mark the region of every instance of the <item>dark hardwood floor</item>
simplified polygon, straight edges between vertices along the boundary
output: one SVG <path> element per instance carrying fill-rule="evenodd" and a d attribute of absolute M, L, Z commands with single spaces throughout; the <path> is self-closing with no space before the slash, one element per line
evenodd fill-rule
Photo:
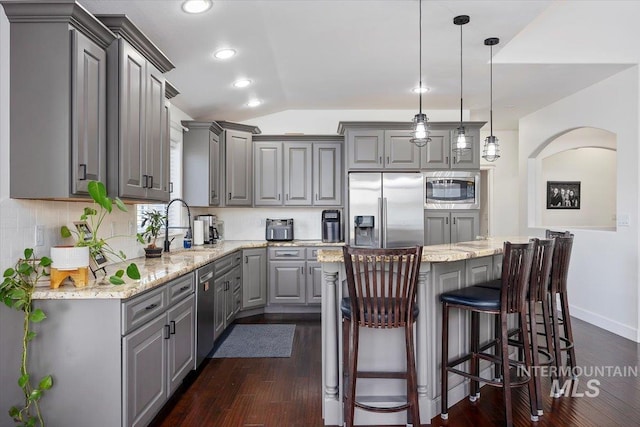
<path fill-rule="evenodd" d="M 183 385 L 152 423 L 151 427 L 258 427 L 314 427 L 323 425 L 321 410 L 321 331 L 319 315 L 262 315 L 238 320 L 237 323 L 296 323 L 292 356 L 288 358 L 256 359 L 206 359 L 199 371 L 191 374 Z M 573 324 L 578 362 L 584 374 L 579 380 L 573 397 L 550 398 L 550 380 L 543 381 L 544 396 L 544 414 L 537 423 L 530 422 L 526 388 L 513 389 L 515 425 L 544 427 L 553 426 L 640 426 L 640 379 L 636 376 L 611 376 L 589 371 L 596 367 L 603 369 L 607 367 L 638 367 L 640 360 L 640 345 L 576 319 Z M 504 423 L 501 389 L 486 386 L 481 389 L 481 400 L 472 404 L 467 398 L 449 409 L 449 420 L 444 421 L 437 417 L 431 421 L 433 426 L 498 426 Z M 597 397 L 577 397 L 580 393 L 594 394 L 597 389 Z M 597 380 L 599 384 L 592 382 L 588 387 L 587 380 Z"/>

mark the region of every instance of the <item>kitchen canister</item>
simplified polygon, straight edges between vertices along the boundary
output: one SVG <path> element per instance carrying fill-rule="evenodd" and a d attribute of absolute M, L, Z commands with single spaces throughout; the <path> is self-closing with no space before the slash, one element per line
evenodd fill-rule
<path fill-rule="evenodd" d="M 194 222 L 193 229 L 193 244 L 196 245 L 203 245 L 204 241 L 204 221 L 199 220 L 195 220 Z"/>

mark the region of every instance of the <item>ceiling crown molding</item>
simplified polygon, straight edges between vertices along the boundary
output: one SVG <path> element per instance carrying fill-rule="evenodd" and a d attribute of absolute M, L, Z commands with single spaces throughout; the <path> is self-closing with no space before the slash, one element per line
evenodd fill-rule
<path fill-rule="evenodd" d="M 216 122 L 220 127 L 224 129 L 235 130 L 239 131 L 248 132 L 256 135 L 261 134 L 261 130 L 257 126 L 247 125 L 236 123 L 225 121 L 220 121 L 216 120 Z"/>
<path fill-rule="evenodd" d="M 165 81 L 165 98 L 167 99 L 171 99 L 178 95 L 180 93 L 169 81 Z"/>

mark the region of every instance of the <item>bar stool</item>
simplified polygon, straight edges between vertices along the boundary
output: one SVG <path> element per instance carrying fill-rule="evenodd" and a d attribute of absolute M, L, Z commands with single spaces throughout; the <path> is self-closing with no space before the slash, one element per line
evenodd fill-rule
<path fill-rule="evenodd" d="M 345 419 L 347 427 L 353 426 L 355 407 L 369 411 L 387 413 L 407 410 L 407 417 L 416 427 L 420 424 L 415 363 L 413 326 L 418 313 L 415 297 L 423 247 L 388 249 L 367 249 L 344 246 L 343 251 L 349 296 L 341 300 L 341 310 L 343 318 L 343 353 L 345 382 L 344 387 Z M 406 372 L 372 372 L 358 371 L 359 327 L 374 328 L 403 328 L 405 334 Z M 407 383 L 407 402 L 393 407 L 378 407 L 358 402 L 355 395 L 357 378 L 405 379 Z"/>
<path fill-rule="evenodd" d="M 513 426 L 511 392 L 511 387 L 528 385 L 529 391 L 532 421 L 538 420 L 535 396 L 535 386 L 530 375 L 532 363 L 532 355 L 530 351 L 524 351 L 525 362 L 509 359 L 509 347 L 507 318 L 510 313 L 519 315 L 523 343 L 525 350 L 530 348 L 529 332 L 526 317 L 526 301 L 533 257 L 537 244 L 535 240 L 525 244 L 513 244 L 505 241 L 504 248 L 503 266 L 500 290 L 473 286 L 441 294 L 439 299 L 442 303 L 442 354 L 441 377 L 441 419 L 448 419 L 448 373 L 451 372 L 471 379 L 470 394 L 475 400 L 479 395 L 479 382 L 503 388 L 506 424 Z M 449 362 L 448 347 L 448 325 L 449 311 L 453 308 L 471 311 L 471 335 L 470 352 Z M 480 347 L 479 342 L 479 313 L 493 314 L 499 317 L 499 333 L 493 341 Z M 479 359 L 487 360 L 500 366 L 502 379 L 487 379 L 480 377 L 479 366 Z M 470 373 L 455 367 L 470 360 Z M 497 347 L 496 356 L 483 351 L 492 347 Z M 525 366 L 523 372 L 517 369 L 512 373 L 510 367 Z"/>
<path fill-rule="evenodd" d="M 555 241 L 551 239 L 541 240 L 535 239 L 537 242 L 533 257 L 527 297 L 528 305 L 529 327 L 530 332 L 532 361 L 534 367 L 550 365 L 554 363 L 552 326 L 550 320 L 550 306 L 549 291 L 550 275 Z M 535 387 L 537 415 L 543 415 L 542 395 L 539 369 L 534 369 L 534 375 L 533 379 Z M 521 352 L 526 351 L 520 332 L 523 331 L 520 327 L 509 331 L 509 338 L 519 334 L 519 340 L 509 339 L 509 344 L 520 348 Z M 539 303 L 541 305 L 542 317 L 547 322 L 540 322 L 544 327 L 544 333 L 537 334 L 537 307 Z M 483 283 L 474 286 L 499 290 L 501 286 L 501 279 Z M 539 347 L 537 335 L 543 335 L 545 339 L 545 347 Z M 540 355 L 544 356 L 546 360 L 540 361 Z M 496 331 L 500 328 L 498 324 Z"/>
<path fill-rule="evenodd" d="M 550 291 L 549 297 L 551 309 L 551 319 L 553 334 L 554 350 L 556 373 L 557 378 L 561 378 L 562 358 L 562 352 L 566 352 L 567 356 L 567 367 L 572 373 L 576 365 L 576 358 L 569 309 L 567 286 L 568 271 L 574 236 L 569 232 L 555 232 L 547 229 L 546 235 L 555 239 L 555 247 L 551 270 Z M 559 397 L 560 393 L 556 392 L 553 397 Z M 556 295 L 560 300 L 560 308 L 558 305 Z M 559 326 L 562 326 L 562 334 L 561 336 Z"/>

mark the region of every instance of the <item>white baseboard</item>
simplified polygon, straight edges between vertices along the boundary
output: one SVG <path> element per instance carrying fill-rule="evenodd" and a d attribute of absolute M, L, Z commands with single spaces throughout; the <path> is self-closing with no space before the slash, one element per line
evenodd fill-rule
<path fill-rule="evenodd" d="M 640 342 L 639 339 L 638 329 L 603 316 L 597 313 L 574 306 L 570 304 L 570 312 L 572 316 L 592 324 L 615 334 L 631 340 L 635 342 Z"/>

